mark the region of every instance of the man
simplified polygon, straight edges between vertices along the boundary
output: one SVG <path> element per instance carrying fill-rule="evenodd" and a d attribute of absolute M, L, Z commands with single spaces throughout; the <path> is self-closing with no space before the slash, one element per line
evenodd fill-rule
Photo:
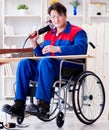
<path fill-rule="evenodd" d="M 51 95 L 51 91 L 55 78 L 59 76 L 59 68 L 60 60 L 55 60 L 47 58 L 42 58 L 44 59 L 36 60 L 28 60 L 30 59 L 21 60 L 18 65 L 16 75 L 16 92 L 15 96 L 14 105 L 7 105 L 9 104 L 4 105 L 2 110 L 7 113 L 10 114 L 17 116 L 21 118 L 24 118 L 24 114 L 25 108 L 26 97 L 28 93 L 29 86 L 29 82 L 30 80 L 34 80 L 38 82 L 37 90 L 36 93 L 37 105 L 34 106 L 33 111 L 37 113 L 38 112 L 45 115 L 49 111 Z M 53 22 L 54 28 L 49 31 L 45 34 L 43 43 L 40 46 L 37 42 L 37 41 L 39 37 L 38 33 L 35 37 L 31 38 L 31 41 L 33 46 L 34 54 L 38 56 L 48 56 L 53 55 L 51 56 L 57 55 L 55 56 L 66 55 L 75 55 L 86 54 L 87 50 L 87 35 L 85 31 L 81 28 L 77 26 L 69 24 L 71 23 L 67 21 L 67 13 L 66 9 L 61 3 L 57 2 L 49 7 L 48 9 L 48 13 L 50 17 L 52 24 Z M 34 36 L 35 32 L 30 35 Z"/>

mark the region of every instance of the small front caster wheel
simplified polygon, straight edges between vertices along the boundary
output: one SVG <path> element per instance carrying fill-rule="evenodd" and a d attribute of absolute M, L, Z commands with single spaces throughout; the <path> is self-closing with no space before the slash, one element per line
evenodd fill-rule
<path fill-rule="evenodd" d="M 24 119 L 25 118 L 21 118 L 17 117 L 17 122 L 18 124 L 22 124 L 22 123 Z"/>
<path fill-rule="evenodd" d="M 58 112 L 56 119 L 56 123 L 59 128 L 61 128 L 63 126 L 64 122 L 64 116 L 63 112 Z"/>

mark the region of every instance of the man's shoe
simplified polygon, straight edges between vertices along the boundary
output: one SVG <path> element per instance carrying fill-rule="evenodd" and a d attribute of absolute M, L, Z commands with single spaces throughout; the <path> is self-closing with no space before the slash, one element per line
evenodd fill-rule
<path fill-rule="evenodd" d="M 12 116 L 16 116 L 20 118 L 24 118 L 25 108 L 25 103 L 23 101 L 17 100 L 16 100 L 14 105 L 10 106 L 12 105 L 5 104 L 2 108 L 2 111 L 6 113 L 11 115 Z"/>
<path fill-rule="evenodd" d="M 37 105 L 39 108 L 39 113 L 42 115 L 46 115 L 49 111 L 50 107 L 49 103 L 41 100 L 39 100 L 37 101 Z"/>
<path fill-rule="evenodd" d="M 49 111 L 50 107 L 49 103 L 46 102 L 41 100 L 37 100 L 37 105 L 33 104 L 32 104 L 28 106 L 27 105 L 26 111 L 27 113 L 35 116 L 46 116 Z"/>
<path fill-rule="evenodd" d="M 39 107 L 38 106 L 34 104 L 29 104 L 31 105 L 27 105 L 25 112 L 32 115 L 37 116 L 39 112 Z"/>
<path fill-rule="evenodd" d="M 2 108 L 1 110 L 4 112 L 9 114 L 12 115 L 11 110 L 10 112 L 11 105 L 5 104 Z"/>

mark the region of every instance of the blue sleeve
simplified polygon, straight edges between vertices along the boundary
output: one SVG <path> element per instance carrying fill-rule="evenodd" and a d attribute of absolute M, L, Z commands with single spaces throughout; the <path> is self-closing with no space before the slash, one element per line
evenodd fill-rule
<path fill-rule="evenodd" d="M 87 35 L 85 31 L 83 30 L 82 30 L 77 33 L 71 46 L 60 46 L 61 50 L 61 53 L 58 55 L 77 55 L 86 54 L 87 52 Z"/>
<path fill-rule="evenodd" d="M 42 48 L 38 45 L 37 46 L 34 50 L 34 55 L 37 56 L 43 56 L 42 52 Z"/>

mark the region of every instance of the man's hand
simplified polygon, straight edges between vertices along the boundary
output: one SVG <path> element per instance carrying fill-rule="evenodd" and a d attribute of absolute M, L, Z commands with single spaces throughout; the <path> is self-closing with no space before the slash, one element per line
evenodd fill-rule
<path fill-rule="evenodd" d="M 56 46 L 49 45 L 45 46 L 42 50 L 43 55 L 44 54 L 51 53 L 61 52 L 61 50 L 59 46 Z"/>
<path fill-rule="evenodd" d="M 29 35 L 31 35 L 30 39 L 32 43 L 33 48 L 36 48 L 38 43 L 37 42 L 37 41 L 39 37 L 39 35 L 37 31 L 34 31 L 34 32 Z M 37 35 L 36 36 L 36 34 L 37 34 Z"/>

